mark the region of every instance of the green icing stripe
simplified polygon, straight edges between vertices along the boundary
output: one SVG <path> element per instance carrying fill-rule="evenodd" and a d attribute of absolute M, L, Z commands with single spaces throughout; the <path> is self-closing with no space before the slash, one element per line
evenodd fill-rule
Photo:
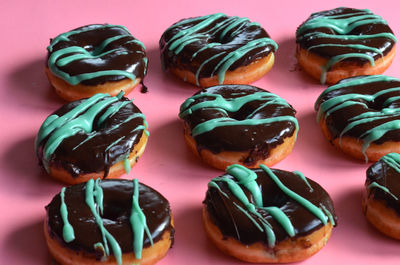
<path fill-rule="evenodd" d="M 397 197 L 392 193 L 390 191 L 387 187 L 381 185 L 375 182 L 373 182 L 366 188 L 370 189 L 374 188 L 378 188 L 389 194 L 391 196 L 396 200 L 400 199 Z"/>
<path fill-rule="evenodd" d="M 92 213 L 95 218 L 95 221 L 98 226 L 99 230 L 101 231 L 105 253 L 109 257 L 110 253 L 108 245 L 109 243 L 117 262 L 117 264 L 122 265 L 122 252 L 120 247 L 118 243 L 112 235 L 108 232 L 104 226 L 103 221 L 99 213 L 99 209 L 102 209 L 102 205 L 95 205 L 98 203 L 102 203 L 102 190 L 97 180 L 96 182 L 91 178 L 86 185 L 86 198 L 85 200 Z M 94 202 L 96 198 L 96 203 Z"/>
<path fill-rule="evenodd" d="M 359 40 L 377 38 L 388 38 L 396 42 L 397 40 L 392 33 L 386 33 L 355 35 L 346 35 L 357 27 L 371 23 L 376 24 L 387 24 L 387 22 L 377 15 L 372 14 L 370 10 L 365 9 L 362 13 L 360 13 L 327 16 L 318 16 L 307 21 L 300 27 L 297 30 L 296 34 L 299 39 L 309 38 L 310 39 L 315 39 L 326 38 L 346 40 Z M 330 59 L 326 65 L 321 68 L 321 74 L 320 81 L 323 85 L 326 80 L 326 75 L 330 68 L 337 63 L 348 58 L 360 58 L 367 59 L 373 67 L 374 65 L 374 57 L 368 54 L 357 52 L 335 56 Z M 308 50 L 321 47 L 346 47 L 354 49 L 371 51 L 371 52 L 379 54 L 383 56 L 382 52 L 378 49 L 366 45 L 354 44 L 329 44 L 328 43 L 311 46 Z M 330 34 L 319 32 L 306 33 L 303 37 L 301 34 L 309 30 L 317 29 L 318 28 L 328 28 L 336 32 L 338 34 Z"/>
<path fill-rule="evenodd" d="M 394 169 L 395 170 L 400 174 L 400 154 L 396 153 L 389 153 L 381 158 L 380 160 L 384 162 Z"/>
<path fill-rule="evenodd" d="M 180 53 L 188 44 L 195 42 L 200 41 L 206 37 L 206 34 L 211 34 L 217 31 L 221 31 L 220 36 L 219 34 L 220 41 L 226 36 L 229 31 L 235 29 L 230 35 L 232 38 L 246 22 L 253 26 L 261 26 L 257 23 L 250 23 L 248 18 L 241 18 L 236 16 L 230 17 L 223 21 L 218 23 L 213 27 L 205 32 L 199 33 L 201 31 L 217 20 L 223 17 L 228 17 L 224 14 L 218 13 L 214 14 L 195 18 L 176 23 L 167 30 L 169 30 L 181 25 L 197 21 L 202 21 L 192 27 L 184 29 L 179 32 L 168 41 L 167 45 L 168 49 L 172 51 L 176 54 Z M 232 64 L 252 50 L 270 45 L 274 47 L 275 52 L 279 46 L 274 41 L 269 38 L 263 38 L 251 41 L 250 41 L 238 49 L 224 56 L 214 69 L 211 75 L 217 72 L 219 83 L 221 85 L 224 81 L 226 72 Z M 225 52 L 221 52 L 212 56 L 201 63 L 201 67 L 196 71 L 196 84 L 199 85 L 199 77 L 201 70 L 205 64 L 223 54 Z M 192 55 L 192 60 L 200 52 L 213 47 L 223 45 L 222 43 L 210 43 L 199 50 Z"/>
<path fill-rule="evenodd" d="M 307 179 L 303 173 L 298 171 L 294 171 L 291 173 L 293 173 L 301 178 L 305 183 L 309 189 L 310 192 L 312 193 L 314 191 L 310 184 L 309 183 Z"/>
<path fill-rule="evenodd" d="M 60 213 L 64 224 L 63 227 L 63 238 L 66 243 L 72 242 L 75 238 L 74 230 L 71 224 L 69 223 L 68 218 L 68 212 L 67 207 L 65 203 L 65 188 L 64 186 L 61 190 L 60 196 L 61 200 Z"/>
<path fill-rule="evenodd" d="M 103 76 L 108 76 L 112 75 L 123 76 L 132 80 L 133 82 L 136 78 L 136 75 L 123 70 L 106 70 L 80 74 L 73 77 L 59 68 L 75 61 L 85 59 L 94 59 L 99 58 L 111 53 L 120 54 L 127 54 L 127 52 L 118 49 L 114 49 L 107 51 L 103 51 L 107 46 L 114 41 L 131 36 L 129 32 L 125 27 L 118 25 L 101 25 L 101 27 L 93 28 L 86 28 L 65 33 L 56 37 L 47 48 L 51 53 L 48 60 L 48 65 L 52 73 L 72 85 L 76 85 L 83 81 Z M 120 35 L 108 38 L 104 41 L 92 51 L 88 51 L 82 47 L 76 46 L 72 46 L 60 49 L 52 53 L 54 46 L 61 41 L 70 41 L 69 37 L 73 35 L 101 28 L 109 28 L 111 27 L 118 27 L 123 29 L 129 34 L 125 35 Z M 126 41 L 126 43 L 136 43 L 145 48 L 143 43 L 135 39 L 133 40 Z"/>
<path fill-rule="evenodd" d="M 367 55 L 369 54 L 355 53 L 348 53 L 346 54 L 338 55 L 331 58 L 326 65 L 321 68 L 322 71 L 321 74 L 320 80 L 321 84 L 325 84 L 326 80 L 327 70 L 328 72 L 330 68 L 337 63 L 348 58 L 361 58 L 366 59 L 370 62 L 371 66 L 375 66 L 375 62 L 373 56 Z"/>
<path fill-rule="evenodd" d="M 228 186 L 233 195 L 245 206 L 246 210 L 241 207 L 235 203 L 233 204 L 248 217 L 260 231 L 266 233 L 269 246 L 272 247 L 275 245 L 275 235 L 268 221 L 263 218 L 261 214 L 257 212 L 255 205 L 250 202 L 242 189 L 234 180 L 222 177 L 223 178 L 215 178 L 210 182 L 209 186 L 219 186 L 214 182 L 219 181 L 227 183 Z M 257 221 L 257 220 L 260 222 L 262 226 L 262 228 Z M 250 213 L 254 215 L 257 219 L 254 218 Z M 225 194 L 226 198 L 228 196 Z M 213 183 L 215 184 L 210 184 Z"/>
<path fill-rule="evenodd" d="M 124 164 L 124 169 L 126 173 L 126 174 L 130 174 L 128 173 L 132 170 L 131 169 L 129 158 L 129 157 L 125 159 L 124 158 L 123 166 Z"/>
<path fill-rule="evenodd" d="M 143 243 L 144 232 L 145 232 L 151 243 L 152 246 L 153 244 L 152 236 L 147 226 L 146 217 L 140 207 L 139 202 L 139 184 L 137 179 L 133 179 L 133 190 L 134 190 L 132 198 L 132 208 L 130 217 L 130 221 L 133 233 L 133 247 L 136 259 L 141 259 L 142 255 Z"/>
<path fill-rule="evenodd" d="M 336 224 L 336 223 L 333 216 L 329 210 L 321 203 L 320 206 L 329 219 L 329 221 L 332 225 L 333 226 L 337 225 Z"/>
<path fill-rule="evenodd" d="M 327 224 L 327 217 L 321 209 L 316 206 L 306 199 L 302 197 L 285 186 L 275 174 L 266 166 L 261 164 L 260 168 L 264 170 L 267 174 L 275 183 L 278 187 L 280 189 L 288 196 L 303 206 L 314 215 L 325 225 Z"/>
<path fill-rule="evenodd" d="M 280 208 L 274 206 L 272 207 L 262 207 L 260 208 L 266 211 L 281 225 L 288 235 L 292 237 L 295 236 L 295 230 L 289 218 Z"/>
<path fill-rule="evenodd" d="M 253 196 L 257 207 L 262 207 L 263 205 L 262 194 L 259 186 L 256 181 L 257 177 L 257 174 L 253 171 L 241 165 L 236 164 L 232 165 L 231 165 L 226 168 L 226 172 L 235 177 L 241 185 L 245 186 L 247 190 L 251 191 L 250 192 Z"/>
<path fill-rule="evenodd" d="M 278 96 L 268 92 L 256 92 L 252 94 L 230 99 L 226 99 L 219 95 L 208 93 L 201 93 L 189 98 L 181 105 L 179 117 L 183 118 L 188 115 L 199 109 L 209 108 L 213 108 L 223 112 L 228 116 L 228 112 L 236 112 L 245 104 L 252 101 L 268 101 L 252 112 L 245 120 L 238 121 L 227 117 L 212 119 L 199 124 L 192 130 L 192 135 L 195 136 L 212 130 L 217 127 L 224 126 L 230 126 L 247 125 L 247 126 L 264 124 L 285 121 L 293 122 L 298 130 L 298 122 L 296 118 L 291 116 L 285 116 L 262 119 L 251 119 L 256 111 L 268 105 L 273 104 L 285 106 L 290 106 L 286 101 Z M 204 98 L 210 97 L 215 99 L 212 100 L 203 101 L 193 105 L 196 99 Z"/>
<path fill-rule="evenodd" d="M 278 117 L 275 117 L 263 119 L 253 119 L 243 120 L 239 121 L 228 118 L 218 118 L 210 120 L 197 125 L 192 131 L 192 136 L 196 136 L 205 133 L 214 129 L 218 127 L 225 126 L 239 126 L 243 125 L 248 126 L 252 126 L 265 124 L 277 122 L 283 122 L 288 121 L 293 123 L 296 125 L 296 129 L 298 129 L 298 123 L 296 118 L 292 116 L 282 116 Z"/>
<path fill-rule="evenodd" d="M 217 65 L 214 69 L 213 74 L 216 70 L 218 76 L 219 84 L 223 84 L 225 77 L 226 72 L 229 68 L 232 65 L 239 59 L 246 55 L 250 51 L 261 47 L 265 47 L 269 45 L 273 45 L 275 52 L 278 48 L 278 46 L 272 39 L 268 38 L 260 38 L 262 39 L 258 39 L 250 41 L 245 45 L 226 55 Z"/>

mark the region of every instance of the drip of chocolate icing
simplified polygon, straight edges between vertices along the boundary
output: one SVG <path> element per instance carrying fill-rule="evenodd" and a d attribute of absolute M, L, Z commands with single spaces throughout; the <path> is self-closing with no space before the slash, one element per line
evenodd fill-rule
<path fill-rule="evenodd" d="M 187 70 L 195 74 L 197 83 L 199 86 L 199 78 L 208 77 L 218 75 L 219 83 L 223 84 L 225 73 L 228 70 L 232 71 L 242 66 L 246 66 L 255 61 L 265 57 L 277 50 L 278 46 L 258 23 L 250 22 L 248 18 L 230 17 L 220 13 L 210 15 L 181 20 L 173 25 L 164 32 L 160 40 L 161 59 L 164 69 L 175 68 Z"/>
<path fill-rule="evenodd" d="M 199 149 L 208 149 L 214 153 L 218 153 L 222 151 L 229 151 L 250 152 L 249 157 L 242 162 L 249 165 L 262 158 L 264 159 L 269 156 L 269 151 L 283 142 L 285 138 L 293 135 L 298 127 L 298 123 L 294 116 L 296 112 L 287 102 L 278 96 L 254 86 L 242 85 L 222 85 L 207 88 L 200 91 L 183 103 L 180 110 L 180 116 L 190 128 Z"/>
<path fill-rule="evenodd" d="M 211 181 L 204 202 L 212 222 L 219 228 L 224 236 L 232 237 L 245 244 L 250 244 L 260 242 L 265 244 L 272 248 L 277 244 L 289 238 L 305 236 L 320 228 L 329 221 L 335 227 L 337 219 L 335 215 L 332 201 L 326 191 L 314 181 L 300 177 L 298 173 L 294 173 L 275 169 L 262 168 L 258 169 L 247 169 L 240 166 L 243 172 L 250 171 L 256 173 L 256 178 L 251 178 L 251 174 L 245 174 L 252 179 L 244 181 L 236 176 L 236 172 L 228 169 L 228 173 Z M 263 206 L 256 205 L 255 189 L 249 189 L 247 184 L 254 181 L 261 194 Z"/>
<path fill-rule="evenodd" d="M 368 196 L 373 196 L 373 198 L 382 202 L 388 207 L 392 209 L 400 216 L 400 154 L 396 153 L 390 153 L 381 158 L 380 160 L 369 167 L 367 171 L 367 176 L 366 180 L 365 185 L 367 189 Z"/>
<path fill-rule="evenodd" d="M 88 99 L 84 99 L 69 103 L 63 106 L 47 118 L 41 127 L 39 131 L 36 143 L 36 150 L 39 160 L 44 166 L 47 171 L 52 167 L 60 167 L 69 172 L 72 176 L 77 177 L 81 174 L 88 173 L 105 171 L 104 177 L 106 177 L 111 166 L 116 163 L 125 159 L 134 148 L 139 141 L 143 133 L 148 134 L 147 129 L 147 124 L 143 115 L 140 111 L 128 98 L 122 97 L 122 93 L 115 97 L 111 97 L 106 94 L 98 94 Z"/>
<path fill-rule="evenodd" d="M 170 207 L 168 201 L 159 193 L 146 185 L 136 182 L 135 186 L 130 180 L 111 180 L 95 181 L 91 180 L 94 193 L 88 193 L 95 198 L 99 209 L 91 209 L 87 200 L 87 193 L 86 189 L 91 188 L 85 183 L 74 185 L 65 189 L 64 196 L 64 201 L 68 208 L 68 218 L 69 224 L 73 227 L 75 234 L 75 239 L 67 243 L 63 238 L 63 230 L 64 224 L 62 216 L 60 215 L 61 199 L 60 194 L 56 195 L 53 199 L 50 204 L 46 206 L 47 216 L 47 224 L 50 236 L 54 238 L 67 248 L 78 251 L 84 251 L 95 256 L 99 259 L 105 255 L 104 251 L 107 246 L 103 243 L 102 231 L 98 225 L 97 221 L 101 221 L 104 231 L 111 234 L 122 253 L 130 253 L 134 252 L 134 237 L 130 220 L 134 193 L 134 187 L 138 184 L 137 202 L 146 219 L 146 224 L 151 238 L 144 236 L 142 240 L 144 248 L 150 247 L 152 243 L 160 240 L 165 231 L 171 232 L 171 240 L 173 240 L 174 230 L 171 223 Z M 96 221 L 92 210 L 96 211 L 100 219 Z M 101 201 L 98 197 L 100 194 L 95 192 L 101 188 Z M 108 253 L 114 255 L 113 248 L 109 248 Z"/>
<path fill-rule="evenodd" d="M 72 85 L 81 83 L 85 85 L 92 86 L 102 84 L 106 82 L 119 81 L 128 78 L 134 81 L 137 77 L 143 79 L 146 74 L 147 64 L 147 59 L 144 45 L 132 36 L 128 30 L 124 27 L 119 25 L 101 24 L 94 24 L 78 28 L 62 34 L 51 40 L 48 50 L 48 61 L 47 65 L 53 74 L 63 79 Z"/>

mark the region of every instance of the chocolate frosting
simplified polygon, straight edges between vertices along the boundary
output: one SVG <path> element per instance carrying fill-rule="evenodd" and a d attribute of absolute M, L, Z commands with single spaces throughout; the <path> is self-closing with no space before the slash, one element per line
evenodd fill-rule
<path fill-rule="evenodd" d="M 50 40 L 50 45 L 48 48 L 48 59 L 52 54 L 71 47 L 81 47 L 93 56 L 75 60 L 63 66 L 56 65 L 59 70 L 71 76 L 76 76 L 88 73 L 95 73 L 101 71 L 116 70 L 120 70 L 125 72 L 143 80 L 146 73 L 147 65 L 147 59 L 144 46 L 137 39 L 133 37 L 125 27 L 117 25 L 101 24 L 94 24 L 78 28 L 63 34 L 71 34 L 64 38 L 58 38 L 62 35 Z M 128 78 L 123 75 L 107 75 L 109 74 L 80 81 L 83 85 L 94 86 L 108 82 L 119 81 Z M 58 61 L 68 56 L 83 54 L 83 52 L 77 51 L 64 54 L 58 58 Z M 105 47 L 101 47 L 101 44 L 110 41 Z"/>
<path fill-rule="evenodd" d="M 393 78 L 379 75 L 367 76 L 354 77 L 342 80 L 337 84 L 326 89 L 317 100 L 315 106 L 320 115 L 325 117 L 327 127 L 332 135 L 333 139 L 345 136 L 361 139 L 365 141 L 375 139 L 372 143 L 381 144 L 388 141 L 392 141 L 396 142 L 400 141 L 400 127 L 396 124 L 400 116 L 400 112 L 396 109 L 400 107 L 400 98 L 396 99 L 400 94 L 400 89 L 395 89 L 400 87 L 400 80 Z M 385 133 L 376 139 L 370 137 L 374 132 L 380 130 Z M 344 132 L 345 128 L 350 126 L 352 127 Z M 386 128 L 382 128 L 383 123 L 387 125 Z M 324 108 L 324 103 L 327 107 L 329 103 L 330 107 Z M 328 102 L 329 100 L 334 103 Z"/>
<path fill-rule="evenodd" d="M 50 236 L 57 240 L 67 248 L 78 251 L 84 251 L 95 255 L 99 260 L 104 254 L 99 248 L 95 249 L 94 244 L 103 242 L 102 234 L 89 207 L 85 202 L 85 195 L 86 183 L 82 183 L 66 188 L 64 200 L 68 211 L 68 220 L 74 229 L 75 239 L 67 244 L 63 239 L 63 229 L 64 223 L 60 215 L 61 197 L 58 193 L 46 207 L 47 215 L 46 224 L 47 224 Z M 129 253 L 133 252 L 133 234 L 131 224 L 129 219 L 132 209 L 133 183 L 128 180 L 103 180 L 99 184 L 103 191 L 104 196 L 103 201 L 104 212 L 101 216 L 105 228 L 116 240 L 120 246 L 123 253 Z M 173 240 L 174 233 L 174 229 L 171 224 L 171 215 L 169 203 L 162 195 L 153 189 L 141 183 L 139 185 L 139 205 L 146 218 L 147 226 L 151 234 L 154 244 L 161 239 L 163 234 L 167 231 L 171 232 L 171 240 Z M 151 247 L 150 241 L 145 232 L 143 240 L 143 247 Z M 112 248 L 110 250 L 112 254 Z"/>
<path fill-rule="evenodd" d="M 333 18 L 336 16 L 337 20 L 353 17 L 368 15 L 373 15 L 371 11 L 344 7 L 340 7 L 335 9 L 314 13 L 298 28 L 296 35 L 296 42 L 301 48 L 309 51 L 321 57 L 329 59 L 339 55 L 354 53 L 372 56 L 375 60 L 381 58 L 381 54 L 370 49 L 361 49 L 360 46 L 351 46 L 348 44 L 353 44 L 366 46 L 378 49 L 384 55 L 390 52 L 395 44 L 395 39 L 386 36 L 363 38 L 333 38 L 338 35 L 352 35 L 364 37 L 365 36 L 383 33 L 388 33 L 393 34 L 393 32 L 383 19 L 376 17 L 381 20 L 380 22 L 374 21 L 357 26 L 351 29 L 352 23 L 346 24 L 345 33 L 341 33 L 334 29 L 338 25 L 326 22 L 326 26 L 317 27 L 300 31 L 305 24 L 311 20 L 319 18 Z M 353 56 L 345 58 L 343 61 L 362 65 L 369 61 L 364 57 Z M 329 35 L 321 37 L 317 36 L 318 33 L 324 33 Z M 370 17 L 364 19 L 367 20 L 372 18 Z M 314 46 L 319 45 L 318 48 Z M 313 48 L 309 50 L 312 46 Z"/>
<path fill-rule="evenodd" d="M 127 158 L 141 138 L 147 126 L 143 115 L 137 107 L 124 96 L 117 101 L 108 105 L 96 115 L 93 121 L 93 130 L 87 133 L 83 130 L 63 140 L 52 154 L 48 160 L 49 167 L 63 168 L 70 173 L 73 177 L 77 177 L 81 174 L 105 171 L 104 178 L 108 175 L 109 168 L 116 163 Z M 84 103 L 88 99 L 82 99 L 64 105 L 52 114 L 61 117 L 69 112 L 79 105 Z M 48 140 L 55 131 L 50 134 L 39 143 L 38 142 L 37 153 L 40 163 L 43 163 L 44 155 L 43 150 Z M 106 119 L 99 126 L 98 122 L 100 117 L 108 110 L 123 103 L 125 104 L 116 113 Z M 110 99 L 110 96 L 106 96 L 98 102 Z M 80 115 L 86 114 L 87 110 Z M 135 115 L 134 119 L 129 118 Z"/>
<path fill-rule="evenodd" d="M 191 72 L 196 73 L 201 65 L 201 69 L 198 74 L 200 78 L 213 76 L 219 68 L 219 64 L 226 56 L 244 46 L 254 40 L 258 40 L 270 37 L 267 33 L 259 24 L 252 22 L 245 18 L 234 17 L 230 17 L 224 14 L 212 14 L 214 15 L 184 19 L 174 24 L 164 32 L 160 40 L 161 59 L 164 69 L 175 68 L 187 70 Z M 277 48 L 276 43 L 269 43 L 247 51 L 230 66 L 228 70 L 233 71 L 239 67 L 248 65 L 253 62 L 267 56 Z M 187 31 L 193 40 L 184 46 L 182 50 L 177 50 L 171 46 L 177 38 L 189 38 L 187 34 L 179 36 L 182 31 Z M 200 27 L 206 20 L 211 20 L 206 26 Z"/>
<path fill-rule="evenodd" d="M 286 101 L 271 93 L 262 89 L 253 86 L 245 85 L 222 85 L 207 88 L 200 91 L 193 96 L 205 94 L 219 95 L 229 102 L 233 99 L 238 99 L 259 92 L 267 94 L 271 98 L 266 98 L 256 97 L 252 100 L 246 103 L 236 111 L 225 111 L 222 106 L 200 108 L 187 115 L 181 115 L 184 111 L 202 102 L 212 101 L 215 98 L 207 96 L 194 99 L 193 102 L 190 97 L 186 102 L 191 102 L 186 108 L 182 104 L 180 116 L 192 131 L 197 126 L 202 123 L 225 117 L 239 123 L 235 125 L 217 127 L 211 130 L 198 135 L 194 136 L 198 150 L 207 149 L 214 153 L 218 153 L 224 151 L 250 152 L 250 155 L 244 159 L 243 163 L 249 165 L 253 165 L 257 160 L 268 158 L 270 150 L 283 143 L 284 139 L 293 135 L 296 131 L 297 121 L 294 117 L 296 112 Z M 289 117 L 293 119 L 284 119 L 280 121 L 263 122 L 255 125 L 245 124 L 248 120 L 257 120 L 280 117 Z M 280 102 L 276 102 L 278 98 Z"/>
<path fill-rule="evenodd" d="M 247 208 L 232 192 L 226 182 L 217 180 L 224 177 L 235 180 L 232 175 L 226 174 L 222 176 L 214 179 L 219 188 L 214 187 L 209 185 L 204 203 L 212 221 L 221 231 L 225 237 L 231 237 L 239 241 L 244 244 L 251 244 L 259 242 L 267 245 L 268 241 L 267 235 L 258 228 L 249 217 L 250 215 L 262 228 L 262 226 L 256 215 L 248 211 L 241 211 L 235 204 L 240 206 L 243 210 Z M 300 237 L 308 235 L 325 225 L 305 207 L 301 205 L 296 201 L 285 194 L 268 175 L 263 169 L 250 169 L 257 174 L 256 182 L 262 193 L 262 201 L 263 207 L 267 207 L 274 206 L 279 208 L 286 214 L 293 226 L 295 233 L 294 237 Z M 307 182 L 294 173 L 276 169 L 271 169 L 285 186 L 318 207 L 323 207 L 331 213 L 334 221 L 333 225 L 336 225 L 337 218 L 334 211 L 333 203 L 327 192 L 317 183 L 307 178 Z M 271 225 L 272 230 L 276 237 L 276 244 L 290 238 L 290 237 L 281 224 L 266 211 L 256 206 L 256 211 Z M 248 200 L 254 205 L 255 199 L 248 189 L 239 182 L 238 182 Z"/>
<path fill-rule="evenodd" d="M 400 216 L 400 179 L 399 164 L 400 160 L 397 161 L 397 169 L 389 164 L 385 159 L 381 159 L 369 167 L 366 173 L 367 177 L 366 180 L 365 185 L 367 189 L 368 196 L 380 201 L 384 203 L 388 207 L 392 209 Z M 380 185 L 381 187 L 369 186 L 374 182 Z M 387 188 L 389 192 L 386 191 L 379 187 Z M 400 154 L 395 154 L 399 160 Z M 391 155 L 391 154 L 385 156 L 387 157 Z"/>

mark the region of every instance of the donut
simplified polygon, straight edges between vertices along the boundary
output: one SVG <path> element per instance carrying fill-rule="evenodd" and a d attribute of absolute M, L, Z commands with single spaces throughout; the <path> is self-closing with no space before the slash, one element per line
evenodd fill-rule
<path fill-rule="evenodd" d="M 274 54 L 279 46 L 269 37 L 267 32 L 256 22 L 252 22 L 248 19 L 235 16 L 230 17 L 221 13 L 185 19 L 174 24 L 164 32 L 159 42 L 163 69 L 168 70 L 173 74 L 186 81 L 195 85 L 203 87 L 226 84 L 248 84 L 261 78 L 271 69 L 274 63 Z"/>
<path fill-rule="evenodd" d="M 397 41 L 386 21 L 379 16 L 374 14 L 369 9 L 358 9 L 343 7 L 335 9 L 314 13 L 302 24 L 298 28 L 296 32 L 296 42 L 297 44 L 296 55 L 299 64 L 303 70 L 314 78 L 320 80 L 321 84 L 335 84 L 340 80 L 354 76 L 380 74 L 384 72 L 390 65 L 395 55 L 395 45 Z"/>
<path fill-rule="evenodd" d="M 216 168 L 224 170 L 228 165 L 239 164 L 249 167 L 256 167 L 260 164 L 273 165 L 283 159 L 291 152 L 297 136 L 298 122 L 295 116 L 296 111 L 285 100 L 274 94 L 259 88 L 247 85 L 220 85 L 203 89 L 188 99 L 181 105 L 179 117 L 184 121 L 184 138 L 190 149 L 206 163 Z"/>
<path fill-rule="evenodd" d="M 113 96 L 117 95 L 120 91 L 124 91 L 126 94 L 132 91 L 137 84 L 142 83 L 147 70 L 147 60 L 144 44 L 132 36 L 126 27 L 118 25 L 104 24 L 94 24 L 81 27 L 59 35 L 55 38 L 50 40 L 50 44 L 47 48 L 48 52 L 46 71 L 47 76 L 50 82 L 59 96 L 68 101 L 72 101 L 90 97 L 97 93 L 107 93 Z M 143 85 L 143 91 L 148 90 Z"/>
<path fill-rule="evenodd" d="M 91 179 L 86 183 L 76 184 L 61 190 L 46 207 L 46 218 L 44 224 L 45 239 L 49 250 L 54 259 L 62 265 L 83 265 L 96 264 L 107 265 L 136 264 L 147 265 L 154 264 L 164 257 L 173 243 L 174 229 L 169 203 L 162 195 L 150 187 L 140 183 L 136 180 L 109 180 Z"/>
<path fill-rule="evenodd" d="M 89 98 L 75 101 L 66 104 L 47 117 L 40 128 L 35 142 L 36 152 L 39 162 L 52 177 L 69 184 L 74 184 L 88 181 L 89 179 L 106 178 L 116 178 L 130 171 L 144 151 L 149 134 L 148 127 L 145 117 L 135 105 L 121 93 L 114 97 L 107 94 L 97 94 Z"/>
<path fill-rule="evenodd" d="M 392 152 L 400 152 L 400 80 L 396 78 L 380 75 L 352 77 L 341 81 L 337 84 L 327 88 L 319 97 L 316 102 L 315 108 L 318 112 L 318 121 L 322 129 L 324 136 L 336 147 L 342 151 L 356 158 L 367 161 L 377 161 L 383 156 Z"/>
<path fill-rule="evenodd" d="M 365 186 L 366 189 L 363 194 L 362 203 L 363 211 L 368 221 L 382 233 L 388 236 L 396 239 L 400 239 L 400 183 L 400 153 L 391 153 L 384 156 L 377 162 L 370 166 L 367 171 Z"/>
<path fill-rule="evenodd" d="M 302 261 L 316 253 L 326 244 L 337 221 L 332 201 L 327 192 L 318 184 L 297 171 L 291 172 L 275 169 L 271 169 L 264 165 L 256 169 L 249 169 L 240 165 L 231 165 L 226 169 L 227 173 L 210 181 L 203 205 L 203 222 L 207 236 L 223 252 L 243 261 L 255 263 L 282 263 Z"/>

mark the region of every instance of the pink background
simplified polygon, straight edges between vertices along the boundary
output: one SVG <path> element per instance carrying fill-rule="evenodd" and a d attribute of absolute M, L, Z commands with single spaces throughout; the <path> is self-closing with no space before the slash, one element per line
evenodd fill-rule
<path fill-rule="evenodd" d="M 271 72 L 254 84 L 282 96 L 297 109 L 300 128 L 299 136 L 292 154 L 275 167 L 287 170 L 298 170 L 321 184 L 332 196 L 339 219 L 339 224 L 325 248 L 303 264 L 398 264 L 400 260 L 400 242 L 384 237 L 367 223 L 361 211 L 360 200 L 366 170 L 369 165 L 349 158 L 336 151 L 323 137 L 315 121 L 314 102 L 325 86 L 320 85 L 300 71 L 296 65 L 294 36 L 297 26 L 313 12 L 343 6 L 371 9 L 388 21 L 396 35 L 400 37 L 400 18 L 396 1 L 309 1 L 237 1 L 187 1 L 169 0 L 157 2 L 147 0 L 118 2 L 96 1 L 0 1 L 1 42 L 0 47 L 0 112 L 1 116 L 0 149 L 0 264 L 51 264 L 51 258 L 47 250 L 42 233 L 42 224 L 45 214 L 44 207 L 61 188 L 62 184 L 53 181 L 39 167 L 33 150 L 34 138 L 43 120 L 53 111 L 65 103 L 55 95 L 44 74 L 46 48 L 51 37 L 80 26 L 93 23 L 108 23 L 124 25 L 147 46 L 149 61 L 149 70 L 145 82 L 150 92 L 142 95 L 137 88 L 129 95 L 146 115 L 151 133 L 147 149 L 137 165 L 126 178 L 136 178 L 160 191 L 170 201 L 175 219 L 176 229 L 175 245 L 159 264 L 169 265 L 192 264 L 244 264 L 222 254 L 206 239 L 201 222 L 201 208 L 208 181 L 222 173 L 203 164 L 190 153 L 184 144 L 181 121 L 177 117 L 180 104 L 198 89 L 162 72 L 159 59 L 158 42 L 163 31 L 173 23 L 183 18 L 219 12 L 248 17 L 264 26 L 279 46 L 276 63 Z M 397 56 L 386 74 L 399 77 L 400 60 Z"/>

